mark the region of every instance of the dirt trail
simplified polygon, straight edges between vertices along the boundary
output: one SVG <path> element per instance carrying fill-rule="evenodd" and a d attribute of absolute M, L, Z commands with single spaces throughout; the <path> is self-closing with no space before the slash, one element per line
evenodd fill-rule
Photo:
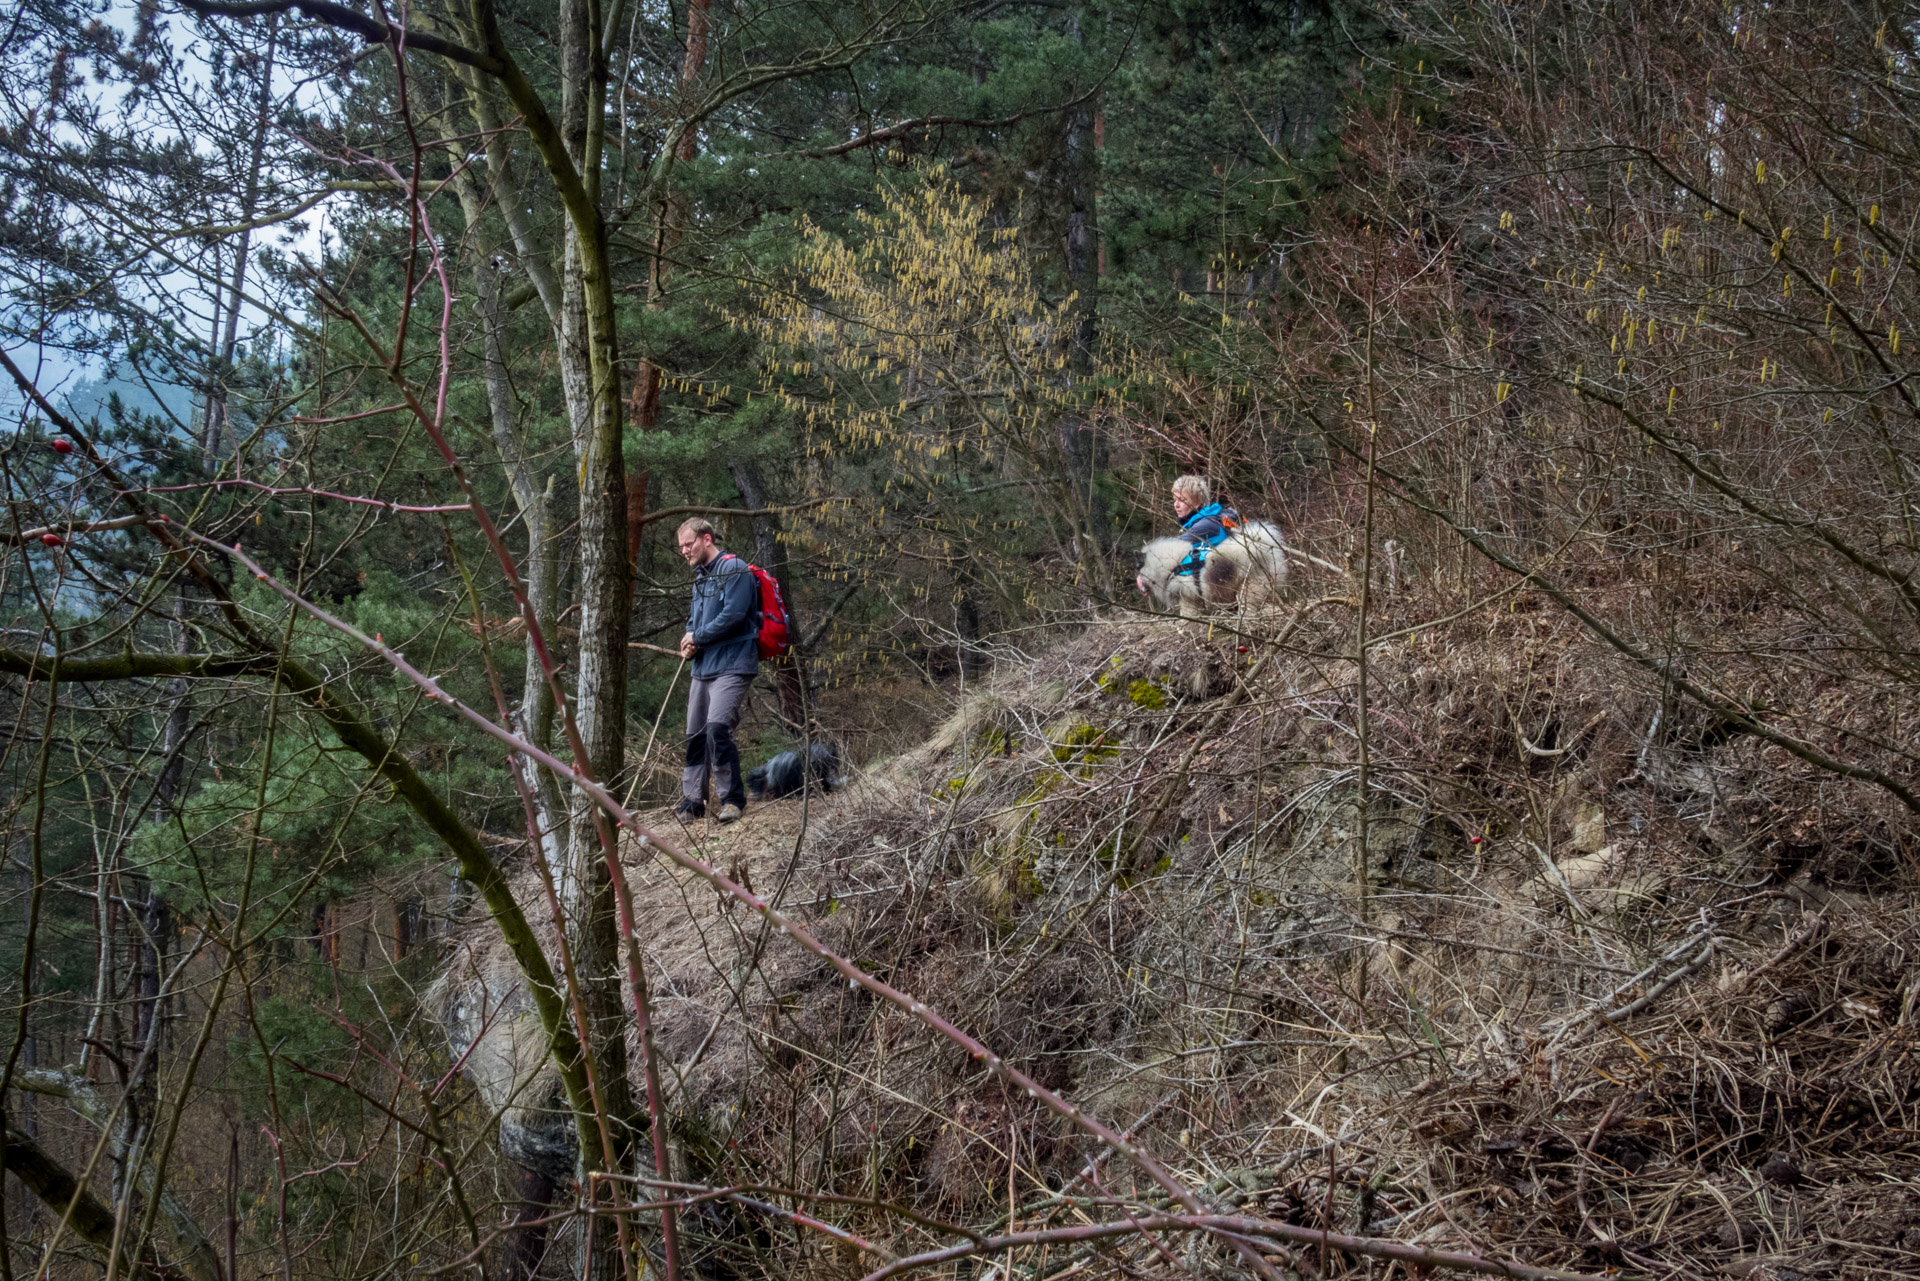
<path fill-rule="evenodd" d="M 742 819 L 724 826 L 710 818 L 686 823 L 667 807 L 641 812 L 636 816 L 644 826 L 726 871 L 745 870 L 756 893 L 770 893 L 791 860 L 804 830 L 836 817 L 846 805 L 846 791 L 823 795 L 816 793 L 804 800 L 799 796 L 749 804 Z M 699 878 L 664 859 L 648 854 L 630 839 L 623 843 L 623 861 L 637 894 L 643 886 L 654 892 L 675 885 L 692 889 Z"/>
<path fill-rule="evenodd" d="M 706 1058 L 721 1021 L 732 1022 L 740 1016 L 738 959 L 754 950 L 757 922 L 742 906 L 715 893 L 699 876 L 629 840 L 622 850 L 641 940 L 657 988 L 652 994 L 662 1047 L 687 1068 L 691 1057 Z M 756 892 L 803 916 L 828 904 L 811 902 L 819 879 L 794 862 L 803 834 L 842 814 L 852 795 L 847 791 L 749 804 L 742 819 L 724 826 L 709 819 L 686 824 L 667 807 L 639 814 L 642 824 L 711 863 Z M 774 972 L 804 961 L 786 949 L 763 949 L 762 966 Z"/>

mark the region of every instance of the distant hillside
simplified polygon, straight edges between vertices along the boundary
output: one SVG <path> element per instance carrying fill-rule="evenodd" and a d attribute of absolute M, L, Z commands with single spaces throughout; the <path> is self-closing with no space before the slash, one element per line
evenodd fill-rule
<path fill-rule="evenodd" d="M 82 421 L 97 417 L 107 420 L 111 398 L 118 396 L 124 412 L 172 418 L 183 425 L 191 419 L 193 394 L 186 388 L 144 379 L 123 361 L 109 373 L 81 378 L 64 398 L 66 410 Z"/>

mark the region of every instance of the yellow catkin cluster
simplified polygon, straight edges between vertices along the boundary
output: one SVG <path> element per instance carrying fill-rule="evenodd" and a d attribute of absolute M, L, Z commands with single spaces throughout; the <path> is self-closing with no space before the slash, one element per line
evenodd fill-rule
<path fill-rule="evenodd" d="M 854 243 L 814 226 L 806 226 L 796 268 L 799 288 L 768 297 L 757 316 L 735 318 L 767 340 L 762 389 L 845 444 L 890 455 L 899 464 L 941 462 L 972 448 L 1029 444 L 1075 399 L 1079 387 L 1067 369 L 1073 298 L 1055 306 L 1043 302 L 1013 230 L 994 226 L 990 204 L 961 190 L 942 169 L 933 168 L 912 189 L 882 193 L 879 208 L 859 212 Z"/>

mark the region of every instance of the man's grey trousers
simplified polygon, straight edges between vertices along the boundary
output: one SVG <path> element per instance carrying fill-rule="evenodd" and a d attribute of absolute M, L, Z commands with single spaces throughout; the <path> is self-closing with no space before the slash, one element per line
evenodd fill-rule
<path fill-rule="evenodd" d="M 706 678 L 693 678 L 689 693 L 683 797 L 688 802 L 704 805 L 709 775 L 712 779 L 714 796 L 719 803 L 745 806 L 746 796 L 738 749 L 733 733 L 741 719 L 747 692 L 754 678 L 750 673 L 725 673 Z"/>

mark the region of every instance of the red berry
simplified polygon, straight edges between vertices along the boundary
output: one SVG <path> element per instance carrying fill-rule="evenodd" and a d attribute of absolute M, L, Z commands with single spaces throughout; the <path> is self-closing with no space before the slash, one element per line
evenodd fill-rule
<path fill-rule="evenodd" d="M 41 540 L 43 544 L 49 547 L 57 547 L 62 545 L 62 540 L 58 535 L 51 533 L 42 534 Z"/>
<path fill-rule="evenodd" d="M 1243 645 L 1237 646 L 1237 652 L 1241 653 L 1245 653 L 1249 652 L 1249 646 Z"/>
<path fill-rule="evenodd" d="M 56 453 L 64 455 L 73 452 L 74 446 L 71 441 L 63 438 L 56 438 L 50 441 L 50 446 Z"/>
<path fill-rule="evenodd" d="M 1472 844 L 1477 845 L 1481 844 L 1483 837 L 1476 835 L 1470 838 Z"/>

